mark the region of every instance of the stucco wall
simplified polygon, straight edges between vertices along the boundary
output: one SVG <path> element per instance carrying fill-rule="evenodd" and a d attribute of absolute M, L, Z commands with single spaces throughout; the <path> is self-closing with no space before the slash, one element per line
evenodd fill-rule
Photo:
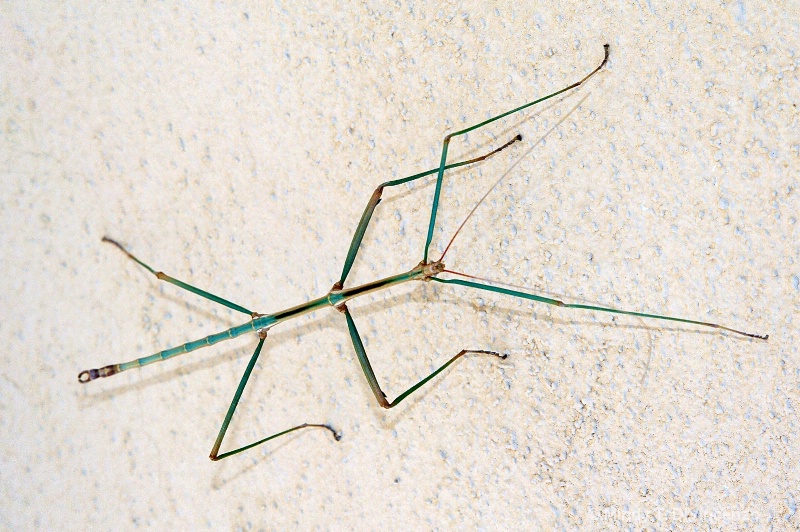
<path fill-rule="evenodd" d="M 799 472 L 798 215 L 800 17 L 797 3 L 700 2 L 674 7 L 653 3 L 480 2 L 355 4 L 333 7 L 296 2 L 202 7 L 116 3 L 103 7 L 6 2 L 0 8 L 0 305 L 2 456 L 0 463 L 0 525 L 11 528 L 307 529 L 598 528 L 797 529 Z M 446 257 L 448 268 L 579 301 L 717 322 L 771 337 L 768 343 L 692 326 L 561 309 L 442 285 L 415 283 L 350 304 L 383 389 L 391 399 L 464 347 L 508 353 L 508 360 L 468 356 L 391 412 L 378 408 L 359 366 L 342 315 L 329 309 L 274 328 L 232 423 L 227 450 L 302 422 L 332 423 L 344 438 L 311 429 L 214 464 L 206 457 L 257 339 L 253 335 L 85 386 L 76 382 L 77 371 L 136 358 L 230 327 L 248 318 L 158 281 L 100 238 L 115 237 L 153 267 L 257 311 L 272 312 L 324 294 L 338 278 L 352 233 L 375 185 L 437 166 L 443 136 L 580 80 L 600 62 L 604 42 L 612 45 L 608 66 L 578 90 L 452 142 L 449 161 L 479 155 L 521 133 L 523 142 L 473 169 L 447 174 L 432 254 L 437 256 L 473 204 L 512 164 L 519 163 L 473 216 Z M 411 268 L 421 259 L 433 189 L 429 181 L 385 192 L 349 282 L 363 282 Z"/>

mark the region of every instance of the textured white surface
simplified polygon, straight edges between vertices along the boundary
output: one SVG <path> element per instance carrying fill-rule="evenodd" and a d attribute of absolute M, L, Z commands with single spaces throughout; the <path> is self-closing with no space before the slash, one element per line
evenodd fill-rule
<path fill-rule="evenodd" d="M 0 8 L 0 235 L 3 447 L 0 469 L 0 526 L 14 528 L 304 529 L 511 528 L 798 528 L 800 425 L 798 168 L 800 163 L 798 3 L 696 2 L 679 8 L 649 3 L 480 2 L 358 4 L 335 8 L 293 3 L 202 8 L 117 4 L 93 7 L 5 2 Z M 362 375 L 341 314 L 322 311 L 274 330 L 232 425 L 227 449 L 301 422 L 330 422 L 343 432 L 342 442 L 311 430 L 215 464 L 206 457 L 256 340 L 248 337 L 82 387 L 77 371 L 142 356 L 241 323 L 241 317 L 152 278 L 100 238 L 113 235 L 152 266 L 257 310 L 274 311 L 322 294 L 336 281 L 360 213 L 377 183 L 436 166 L 443 135 L 575 82 L 599 63 L 605 41 L 612 45 L 608 68 L 574 94 L 453 142 L 450 160 L 483 152 L 522 132 L 525 142 L 472 171 L 447 176 L 437 250 L 484 190 L 560 119 L 565 121 L 523 160 L 480 210 L 448 256 L 448 266 L 584 301 L 716 321 L 772 336 L 768 344 L 690 327 L 558 309 L 443 286 L 408 286 L 351 305 L 377 374 L 391 398 L 463 347 L 507 351 L 508 361 L 469 357 L 392 412 L 378 408 Z M 395 273 L 420 261 L 432 188 L 429 183 L 385 194 L 353 272 L 352 283 Z"/>

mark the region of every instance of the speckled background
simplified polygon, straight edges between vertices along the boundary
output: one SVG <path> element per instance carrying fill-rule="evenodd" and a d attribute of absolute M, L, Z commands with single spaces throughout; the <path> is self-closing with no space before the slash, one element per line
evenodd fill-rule
<path fill-rule="evenodd" d="M 212 6 L 5 2 L 0 7 L 0 305 L 2 453 L 0 460 L 0 527 L 22 529 L 283 529 L 644 529 L 798 529 L 800 426 L 798 183 L 800 156 L 800 8 L 797 3 L 699 1 L 677 7 L 651 2 L 465 2 L 355 3 L 333 7 L 298 2 Z M 435 167 L 444 135 L 576 82 L 599 63 L 605 42 L 612 46 L 608 67 L 579 90 L 452 142 L 450 161 L 480 154 L 521 133 L 524 142 L 477 167 L 447 174 L 432 255 L 436 255 L 483 192 L 515 162 L 519 163 L 470 220 L 447 257 L 448 267 L 580 301 L 720 322 L 771 337 L 767 343 L 689 326 L 560 309 L 443 285 L 413 284 L 365 298 L 350 305 L 379 379 L 391 399 L 462 348 L 492 349 L 510 355 L 505 361 L 469 356 L 393 411 L 379 409 L 361 373 L 341 314 L 329 309 L 273 329 L 224 446 L 229 449 L 301 422 L 330 422 L 344 434 L 338 443 L 323 431 L 304 431 L 215 464 L 206 458 L 256 340 L 252 335 L 89 385 L 78 385 L 77 371 L 143 356 L 241 323 L 243 317 L 153 278 L 100 238 L 112 235 L 154 267 L 262 312 L 279 310 L 325 293 L 337 278 L 357 219 L 377 183 Z M 420 261 L 433 187 L 427 182 L 385 193 L 350 279 L 353 284 L 396 273 Z"/>

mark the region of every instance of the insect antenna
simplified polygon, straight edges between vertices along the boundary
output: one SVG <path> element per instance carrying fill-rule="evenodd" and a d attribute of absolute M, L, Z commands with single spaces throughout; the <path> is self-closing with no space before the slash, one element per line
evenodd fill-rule
<path fill-rule="evenodd" d="M 500 176 L 475 205 L 467 215 L 457 229 L 445 248 L 439 260 L 440 263 L 444 258 L 457 236 L 470 218 L 484 201 L 496 188 L 520 163 L 524 159 L 557 128 L 589 97 L 590 93 L 585 96 L 568 112 L 542 136 Z M 521 140 L 521 135 L 518 135 L 514 140 Z"/>

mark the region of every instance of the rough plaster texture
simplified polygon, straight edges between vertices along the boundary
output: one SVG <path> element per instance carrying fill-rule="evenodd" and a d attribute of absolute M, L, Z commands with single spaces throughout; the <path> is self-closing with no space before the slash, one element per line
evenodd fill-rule
<path fill-rule="evenodd" d="M 4 2 L 0 8 L 0 149 L 2 432 L 0 526 L 9 528 L 308 529 L 508 528 L 543 529 L 798 529 L 800 493 L 798 219 L 800 17 L 797 3 L 702 1 L 677 6 L 656 2 L 520 2 L 276 3 L 224 6 Z M 482 192 L 515 161 L 520 162 L 466 226 L 446 260 L 450 267 L 578 300 L 704 319 L 771 335 L 769 342 L 752 341 L 695 327 L 564 310 L 442 286 L 414 285 L 367 297 L 351 306 L 386 394 L 393 397 L 464 346 L 508 352 L 506 362 L 471 356 L 392 412 L 378 408 L 362 375 L 340 313 L 318 312 L 273 330 L 232 426 L 228 449 L 300 422 L 330 422 L 344 433 L 341 443 L 320 430 L 301 433 L 216 464 L 207 455 L 256 340 L 250 336 L 83 387 L 76 380 L 77 371 L 150 354 L 242 322 L 242 317 L 156 280 L 100 239 L 110 234 L 158 269 L 261 311 L 277 310 L 322 294 L 335 282 L 360 213 L 377 183 L 434 167 L 444 135 L 579 80 L 599 62 L 605 41 L 612 45 L 609 66 L 581 90 L 452 143 L 451 160 L 483 152 L 521 132 L 524 142 L 483 165 L 448 175 L 434 249 L 438 251 Z M 433 186 L 428 182 L 386 193 L 352 275 L 353 283 L 395 273 L 420 261 Z"/>

